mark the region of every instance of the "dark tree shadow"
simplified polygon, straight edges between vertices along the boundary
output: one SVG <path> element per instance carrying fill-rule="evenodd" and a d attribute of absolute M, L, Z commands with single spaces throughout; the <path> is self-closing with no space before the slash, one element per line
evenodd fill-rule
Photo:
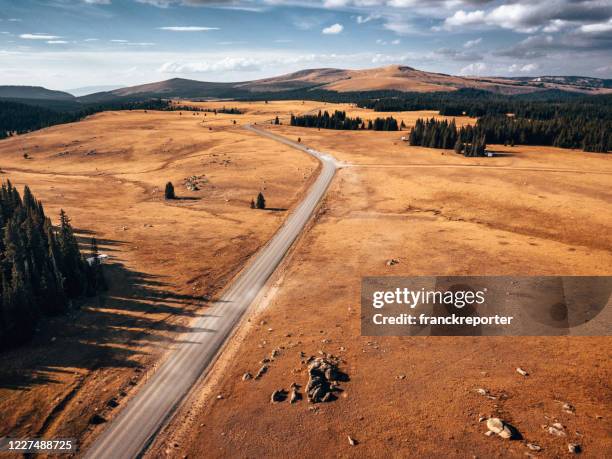
<path fill-rule="evenodd" d="M 288 210 L 287 208 L 270 208 L 268 207 L 264 209 L 265 211 L 274 212 L 284 212 Z"/>
<path fill-rule="evenodd" d="M 75 369 L 134 368 L 136 372 L 140 366 L 139 359 L 144 353 L 138 349 L 142 346 L 166 348 L 180 342 L 190 342 L 188 333 L 215 331 L 194 328 L 173 323 L 168 320 L 182 317 L 191 318 L 205 315 L 198 310 L 208 303 L 204 297 L 175 293 L 169 284 L 160 277 L 128 269 L 119 262 L 105 261 L 103 267 L 109 286 L 109 290 L 95 297 L 81 299 L 74 304 L 72 310 L 63 315 L 43 320 L 31 342 L 0 354 L 3 363 L 0 367 L 0 388 L 27 390 L 34 386 L 56 382 L 62 373 L 74 373 Z M 110 252 L 124 242 L 98 238 L 100 253 Z M 79 229 L 78 238 L 87 244 L 83 247 L 85 254 L 92 234 Z"/>

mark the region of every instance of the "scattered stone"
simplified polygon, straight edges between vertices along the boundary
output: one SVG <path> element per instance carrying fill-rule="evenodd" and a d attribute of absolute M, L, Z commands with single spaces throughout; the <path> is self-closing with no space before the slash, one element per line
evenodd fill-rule
<path fill-rule="evenodd" d="M 489 418 L 487 421 L 487 428 L 491 431 L 497 434 L 499 434 L 502 430 L 503 432 L 504 425 L 503 421 L 501 419 L 497 418 Z"/>
<path fill-rule="evenodd" d="M 479 424 L 481 422 L 485 422 L 483 421 L 487 420 L 487 417 L 483 416 L 480 416 L 478 420 Z"/>
<path fill-rule="evenodd" d="M 575 407 L 572 405 L 568 403 L 564 403 L 563 408 L 562 406 L 563 411 L 564 411 L 569 414 L 575 414 Z"/>
<path fill-rule="evenodd" d="M 504 427 L 502 431 L 498 434 L 501 438 L 508 439 L 512 438 L 513 434 L 509 427 L 506 425 L 504 425 Z"/>
<path fill-rule="evenodd" d="M 487 436 L 491 436 L 495 434 L 494 432 L 489 430 L 490 431 L 485 432 L 486 437 Z"/>
<path fill-rule="evenodd" d="M 298 391 L 297 387 L 292 387 L 292 389 L 290 395 L 290 403 L 293 404 L 300 400 L 301 399 L 301 395 Z"/>
<path fill-rule="evenodd" d="M 489 418 L 487 421 L 487 426 L 488 430 L 496 434 L 502 438 L 507 439 L 520 438 L 520 435 L 517 429 L 511 425 L 505 422 L 499 418 Z"/>
<path fill-rule="evenodd" d="M 528 376 L 529 374 L 528 372 L 523 369 L 519 367 L 518 368 L 517 366 L 516 371 L 523 376 Z"/>
<path fill-rule="evenodd" d="M 581 451 L 581 446 L 578 444 L 574 443 L 570 443 L 569 445 L 568 443 L 568 451 L 573 454 L 579 454 Z"/>
<path fill-rule="evenodd" d="M 278 349 L 274 349 L 271 354 L 271 359 L 273 359 L 277 357 L 280 353 L 280 350 Z"/>
<path fill-rule="evenodd" d="M 116 408 L 119 404 L 115 398 L 111 398 L 107 403 L 107 406 L 111 408 Z"/>
<path fill-rule="evenodd" d="M 224 396 L 222 394 L 218 394 L 216 398 L 219 400 L 225 399 L 224 398 Z"/>
<path fill-rule="evenodd" d="M 264 364 L 259 370 L 255 376 L 255 379 L 259 379 L 267 372 L 268 368 L 268 366 Z"/>
<path fill-rule="evenodd" d="M 548 432 L 549 434 L 561 437 L 567 436 L 566 435 L 565 431 L 561 428 L 558 428 L 554 426 L 549 426 L 548 428 Z"/>
<path fill-rule="evenodd" d="M 245 372 L 242 377 L 242 380 L 245 381 L 252 379 L 253 377 L 250 372 Z"/>
<path fill-rule="evenodd" d="M 402 380 L 404 380 L 406 377 L 406 375 L 402 374 L 400 375 L 399 376 L 398 374 L 397 379 Z"/>
<path fill-rule="evenodd" d="M 387 260 L 386 265 L 389 266 L 393 266 L 398 264 L 401 262 L 397 259 L 389 259 L 391 260 Z"/>
<path fill-rule="evenodd" d="M 357 440 L 356 440 L 349 435 L 347 436 L 348 440 L 350 446 L 356 446 L 358 444 Z"/>
<path fill-rule="evenodd" d="M 332 356 L 314 358 L 310 363 L 308 367 L 309 380 L 307 384 L 306 391 L 309 402 L 313 403 L 326 402 L 336 399 L 334 393 L 337 389 L 336 384 L 332 384 L 342 379 L 344 375 L 338 370 L 338 360 Z"/>
<path fill-rule="evenodd" d="M 527 443 L 526 445 L 530 450 L 535 451 L 541 451 L 542 448 L 539 445 L 531 443 Z"/>
<path fill-rule="evenodd" d="M 279 390 L 274 391 L 271 396 L 271 403 L 279 403 L 285 401 L 287 397 L 287 392 L 283 389 L 277 389 Z"/>
<path fill-rule="evenodd" d="M 486 389 L 482 388 L 478 388 L 474 390 L 479 394 L 484 396 L 488 394 L 488 391 Z"/>
<path fill-rule="evenodd" d="M 558 429 L 563 430 L 564 428 L 564 427 L 561 423 L 557 422 L 553 424 L 553 428 L 554 427 Z"/>

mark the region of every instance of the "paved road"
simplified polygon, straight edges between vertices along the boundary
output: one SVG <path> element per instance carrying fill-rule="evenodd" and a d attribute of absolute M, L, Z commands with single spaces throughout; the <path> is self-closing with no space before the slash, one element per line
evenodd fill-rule
<path fill-rule="evenodd" d="M 239 320 L 286 254 L 290 247 L 305 227 L 317 205 L 324 195 L 335 174 L 337 163 L 332 157 L 253 126 L 247 125 L 246 129 L 312 155 L 322 162 L 321 172 L 303 200 L 269 242 L 258 252 L 216 303 L 200 318 L 193 325 L 193 330 L 181 339 L 181 343 L 120 413 L 86 452 L 85 457 L 98 459 L 103 458 L 121 459 L 134 458 L 144 451 L 158 432 L 172 416 L 175 410 L 199 377 L 205 372 L 234 329 Z"/>

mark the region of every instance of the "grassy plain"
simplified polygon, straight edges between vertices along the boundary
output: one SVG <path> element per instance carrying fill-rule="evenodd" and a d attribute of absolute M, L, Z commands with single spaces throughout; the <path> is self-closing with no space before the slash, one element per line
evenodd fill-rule
<path fill-rule="evenodd" d="M 260 246 L 268 240 L 316 174 L 317 162 L 301 153 L 243 130 L 240 124 L 255 123 L 333 155 L 344 163 L 315 219 L 219 361 L 150 452 L 152 456 L 206 457 L 433 456 L 465 457 L 466 451 L 479 457 L 524 455 L 528 441 L 542 445 L 544 458 L 564 455 L 569 442 L 581 443 L 585 456 L 598 457 L 610 448 L 610 341 L 606 338 L 361 338 L 359 320 L 360 279 L 367 275 L 486 274 L 609 274 L 612 263 L 611 161 L 609 156 L 550 148 L 493 146 L 499 158 L 464 158 L 449 151 L 410 147 L 399 139 L 404 133 L 328 131 L 287 127 L 288 115 L 339 109 L 366 119 L 391 115 L 411 126 L 417 118 L 434 116 L 435 112 L 375 113 L 351 106 L 296 101 L 245 103 L 227 101 L 193 103 L 206 108 L 238 107 L 242 116 L 182 112 L 112 112 L 0 142 L 2 176 L 20 186 L 27 183 L 53 216 L 64 207 L 85 242 L 93 233 L 99 238 L 102 252 L 112 255 L 107 270 L 112 288 L 99 303 L 87 303 L 74 315 L 53 320 L 31 345 L 7 353 L 7 364 L 0 372 L 0 434 L 77 436 L 87 443 L 100 428 L 87 423 L 96 412 L 110 419 L 162 360 L 189 324 Z M 339 400 L 313 408 L 307 402 L 270 404 L 271 392 L 295 382 L 305 387 L 307 376 L 299 354 L 316 355 L 320 350 L 341 356 L 349 379 Z M 506 443 L 483 435 L 486 429 L 477 419 L 494 414 L 515 424 L 527 441 Z M 255 372 L 277 347 L 282 350 L 261 380 L 242 381 L 243 372 Z M 248 203 L 262 189 L 275 212 L 250 211 Z M 553 437 L 541 427 L 558 421 L 564 424 L 567 437 Z M 181 200 L 164 202 L 162 188 L 171 179 Z M 200 191 L 187 191 L 183 179 L 196 175 Z M 498 396 L 494 401 L 473 392 L 478 386 Z M 565 401 L 577 407 L 574 415 L 561 410 Z M 527 379 L 514 371 L 517 365 L 531 372 Z M 270 120 L 278 114 L 284 125 L 271 127 Z M 350 447 L 347 434 L 359 442 Z M 475 122 L 462 117 L 457 124 Z"/>
<path fill-rule="evenodd" d="M 610 156 L 551 148 L 490 146 L 501 156 L 493 158 L 465 158 L 448 151 L 409 147 L 399 140 L 400 133 L 343 132 L 270 126 L 273 131 L 335 156 L 344 163 L 309 232 L 301 240 L 252 318 L 210 376 L 152 451 L 151 456 L 187 454 L 190 458 L 205 448 L 210 457 L 317 457 L 328 455 L 343 457 L 518 457 L 534 453 L 525 444 L 539 444 L 542 458 L 566 456 L 569 443 L 580 443 L 586 457 L 602 457 L 612 448 L 610 419 L 611 341 L 605 337 L 433 337 L 373 338 L 360 336 L 360 283 L 362 276 L 459 275 L 609 275 L 612 264 L 612 193 L 609 187 L 612 169 Z M 306 402 L 270 404 L 271 392 L 298 383 L 304 389 L 308 378 L 302 355 L 318 355 L 321 351 L 340 356 L 351 381 L 343 383 L 339 400 L 314 407 Z M 511 442 L 485 436 L 486 427 L 478 418 L 498 415 L 518 428 L 525 440 Z M 275 348 L 281 351 L 260 380 L 241 381 L 245 372 L 255 373 Z M 557 422 L 563 423 L 565 437 L 551 436 L 545 427 Z M 484 388 L 497 397 L 493 400 L 478 394 L 475 388 Z M 562 410 L 565 402 L 577 408 L 574 414 Z M 528 378 L 516 373 L 517 366 L 529 370 Z M 349 435 L 359 443 L 352 447 L 346 439 Z M 399 264 L 387 266 L 390 259 L 399 260 Z"/>

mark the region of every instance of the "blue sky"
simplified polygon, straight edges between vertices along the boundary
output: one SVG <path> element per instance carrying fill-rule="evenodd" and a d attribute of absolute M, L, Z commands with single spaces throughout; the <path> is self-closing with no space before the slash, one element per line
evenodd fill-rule
<path fill-rule="evenodd" d="M 509 76 L 557 74 L 612 77 L 612 0 L 551 0 L 545 1 L 507 0 L 221 0 L 0 0 L 0 84 L 40 85 L 57 89 L 69 89 L 86 86 L 130 85 L 181 77 L 210 81 L 240 81 L 272 76 L 302 69 L 322 67 L 361 68 L 398 64 L 408 65 L 425 70 L 468 75 L 505 75 Z"/>

